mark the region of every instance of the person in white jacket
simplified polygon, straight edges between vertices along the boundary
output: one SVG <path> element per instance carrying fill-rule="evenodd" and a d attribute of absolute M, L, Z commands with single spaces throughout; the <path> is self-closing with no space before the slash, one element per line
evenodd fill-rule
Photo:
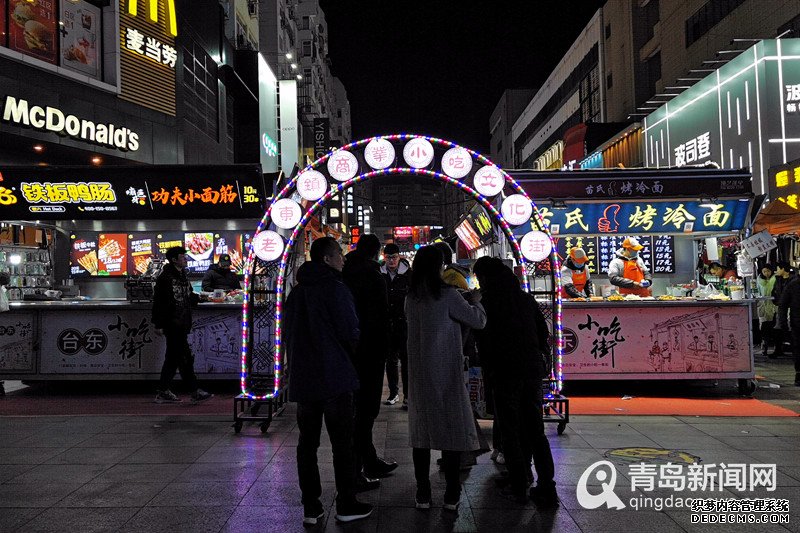
<path fill-rule="evenodd" d="M 639 256 L 639 251 L 644 248 L 635 237 L 628 237 L 623 240 L 622 246 L 616 253 L 616 258 L 610 262 L 607 270 L 610 283 L 618 287 L 620 295 L 634 294 L 642 297 L 651 295 L 652 277 L 647 267 Z"/>

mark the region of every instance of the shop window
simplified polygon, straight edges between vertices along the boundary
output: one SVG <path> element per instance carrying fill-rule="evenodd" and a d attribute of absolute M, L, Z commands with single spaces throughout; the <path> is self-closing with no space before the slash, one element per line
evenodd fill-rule
<path fill-rule="evenodd" d="M 106 49 L 114 49 L 118 35 L 115 28 L 105 28 L 103 24 L 103 13 L 111 9 L 104 0 L 41 0 L 34 2 L 27 0 L 0 0 L 0 46 L 29 56 L 48 64 L 60 67 L 79 74 L 110 83 L 116 83 L 116 69 L 104 64 Z"/>
<path fill-rule="evenodd" d="M 310 57 L 312 54 L 312 50 L 313 46 L 311 40 L 304 40 L 302 43 L 302 55 L 305 57 Z"/>

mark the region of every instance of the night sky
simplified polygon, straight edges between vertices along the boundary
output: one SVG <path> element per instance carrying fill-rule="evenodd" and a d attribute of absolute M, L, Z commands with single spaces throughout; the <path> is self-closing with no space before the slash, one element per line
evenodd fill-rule
<path fill-rule="evenodd" d="M 353 141 L 378 134 L 407 133 L 426 134 L 444 138 L 483 152 L 488 151 L 490 115 L 505 88 L 537 88 L 546 78 L 604 0 L 586 0 L 443 1 L 435 0 L 414 1 L 380 0 L 370 2 L 347 0 L 319 0 L 328 21 L 329 50 L 333 73 L 345 84 L 352 112 Z"/>

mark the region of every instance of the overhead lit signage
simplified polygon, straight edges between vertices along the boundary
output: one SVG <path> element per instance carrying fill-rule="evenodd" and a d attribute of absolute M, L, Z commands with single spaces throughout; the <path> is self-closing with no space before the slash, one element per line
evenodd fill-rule
<path fill-rule="evenodd" d="M 514 194 L 505 198 L 501 205 L 501 213 L 503 217 L 509 224 L 517 226 L 523 224 L 529 220 L 532 214 L 532 206 L 530 201 L 521 194 Z"/>
<path fill-rule="evenodd" d="M 538 262 L 547 258 L 552 250 L 553 244 L 548 235 L 542 231 L 534 230 L 525 234 L 520 241 L 520 248 L 524 257 L 530 261 L 534 262 Z"/>
<path fill-rule="evenodd" d="M 8 167 L 2 169 L 3 180 L 0 189 L 0 218 L 7 220 L 36 218 L 50 220 L 79 219 L 194 219 L 200 207 L 204 218 L 249 218 L 263 215 L 265 200 L 264 188 L 258 167 L 224 167 L 143 167 L 78 168 L 74 167 Z"/>
<path fill-rule="evenodd" d="M 265 262 L 273 261 L 280 257 L 283 252 L 284 244 L 282 237 L 276 232 L 269 230 L 264 230 L 255 235 L 252 242 L 253 249 L 257 257 Z"/>
<path fill-rule="evenodd" d="M 358 171 L 358 161 L 353 153 L 346 150 L 336 150 L 330 157 L 327 162 L 327 169 L 330 175 L 337 181 L 344 182 L 354 177 Z"/>
<path fill-rule="evenodd" d="M 461 179 L 468 175 L 472 168 L 473 163 L 472 158 L 468 151 L 462 147 L 455 147 L 446 151 L 442 158 L 441 164 L 443 172 L 450 177 L 457 179 Z"/>
<path fill-rule="evenodd" d="M 395 150 L 393 145 L 385 139 L 377 138 L 368 143 L 364 150 L 364 156 L 365 160 L 370 167 L 377 170 L 385 169 L 393 163 L 395 158 Z"/>
<path fill-rule="evenodd" d="M 742 229 L 746 223 L 750 205 L 750 200 L 727 200 L 695 201 L 674 201 L 664 202 L 652 201 L 605 203 L 568 203 L 565 209 L 553 209 L 548 206 L 538 206 L 539 213 L 552 233 L 565 235 L 606 234 L 636 235 L 641 234 L 672 234 L 688 232 L 724 233 Z M 527 225 L 519 229 L 523 231 Z"/>
<path fill-rule="evenodd" d="M 411 140 L 403 147 L 403 158 L 410 167 L 415 168 L 425 168 L 429 166 L 433 160 L 434 152 L 432 144 L 426 139 L 417 137 Z"/>
<path fill-rule="evenodd" d="M 769 193 L 770 199 L 784 202 L 795 210 L 800 210 L 800 159 L 787 164 L 775 167 L 769 169 Z"/>
<path fill-rule="evenodd" d="M 120 12 L 120 40 L 121 98 L 170 115 L 175 115 L 175 85 L 178 50 L 175 43 L 177 32 L 177 18 L 174 0 L 149 0 L 142 2 L 135 0 L 122 0 L 120 7 L 125 6 Z M 147 6 L 145 10 L 140 11 L 140 3 Z"/>
<path fill-rule="evenodd" d="M 66 135 L 73 138 L 111 148 L 115 148 L 125 151 L 137 151 L 139 147 L 139 134 L 126 127 L 121 127 L 112 123 L 98 123 L 66 113 L 57 108 L 48 106 L 31 105 L 28 100 L 19 99 L 7 94 L 2 111 L 2 120 L 19 125 Z"/>

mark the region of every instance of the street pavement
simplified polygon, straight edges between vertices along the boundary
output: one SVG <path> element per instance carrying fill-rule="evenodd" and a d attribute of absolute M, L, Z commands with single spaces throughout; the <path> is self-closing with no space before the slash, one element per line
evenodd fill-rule
<path fill-rule="evenodd" d="M 291 403 L 263 435 L 257 425 L 246 423 L 240 434 L 233 432 L 230 416 L 50 416 L 0 417 L 0 532 L 13 531 L 124 531 L 215 532 L 310 531 L 405 532 L 428 531 L 556 531 L 561 532 L 800 531 L 800 417 L 573 416 L 563 435 L 557 436 L 554 424 L 546 428 L 553 451 L 561 506 L 555 511 L 539 510 L 532 502 L 522 506 L 500 497 L 494 481 L 502 470 L 485 453 L 464 477 L 464 491 L 458 515 L 441 509 L 444 480 L 433 464 L 431 469 L 434 488 L 433 507 L 425 512 L 414 508 L 414 475 L 408 440 L 407 414 L 399 405 L 382 407 L 373 435 L 380 454 L 401 464 L 394 474 L 383 481 L 380 489 L 361 494 L 362 499 L 377 506 L 371 518 L 343 526 L 335 522 L 332 460 L 327 435 L 323 435 L 319 457 L 326 514 L 320 526 L 303 528 L 295 456 L 298 433 Z M 649 493 L 640 487 L 633 491 L 628 463 L 609 451 L 622 448 L 655 448 L 686 452 L 706 465 L 777 464 L 777 478 L 775 491 L 726 488 L 722 491 L 682 493 L 661 489 Z M 789 524 L 693 525 L 689 508 L 633 509 L 632 499 L 667 495 L 714 498 L 779 498 L 789 500 Z M 627 504 L 625 510 L 585 509 L 575 497 L 579 480 L 589 465 L 609 457 L 618 474 L 615 492 Z M 789 382 L 794 377 L 789 359 L 774 361 L 758 358 L 759 374 L 765 376 L 757 396 L 798 411 L 800 391 Z M 481 426 L 490 438 L 491 423 L 483 420 Z"/>

